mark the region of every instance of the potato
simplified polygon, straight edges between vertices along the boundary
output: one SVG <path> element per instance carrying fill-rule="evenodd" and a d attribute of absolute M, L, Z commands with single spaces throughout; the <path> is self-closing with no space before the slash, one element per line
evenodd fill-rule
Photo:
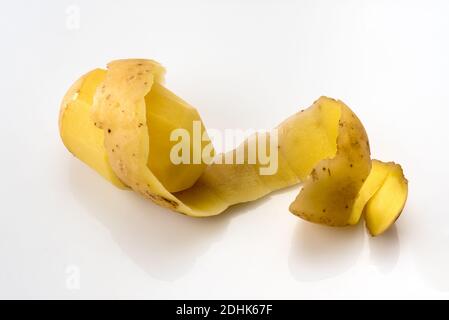
<path fill-rule="evenodd" d="M 104 79 L 106 74 L 106 70 L 96 69 L 81 77 L 69 90 L 63 100 L 61 107 L 59 122 L 60 134 L 63 141 L 68 150 L 74 155 L 119 188 L 126 188 L 126 185 L 121 182 L 112 169 L 109 164 L 107 155 L 104 148 L 104 135 L 103 130 L 97 128 L 91 118 L 90 112 L 92 106 L 94 93 L 99 85 Z"/>
<path fill-rule="evenodd" d="M 251 135 L 239 147 L 223 156 L 236 156 L 238 151 L 247 150 L 254 145 L 257 152 L 264 142 L 269 146 L 267 156 L 276 160 L 276 170 L 267 175 L 261 174 L 266 164 L 259 159 L 255 162 L 248 161 L 248 153 L 243 157 L 243 163 L 206 163 L 201 156 L 206 149 L 214 156 L 214 150 L 205 132 L 205 128 L 197 111 L 162 85 L 165 69 L 153 60 L 131 59 L 115 61 L 109 64 L 107 70 L 96 69 L 84 76 L 74 84 L 64 98 L 60 114 L 60 132 L 64 143 L 69 150 L 116 186 L 131 189 L 160 205 L 190 216 L 202 217 L 220 214 L 231 205 L 255 200 L 273 191 L 304 181 L 303 189 L 289 208 L 294 214 L 309 221 L 334 226 L 342 226 L 356 224 L 364 213 L 371 234 L 377 235 L 383 232 L 394 222 L 404 205 L 407 195 L 407 183 L 398 165 L 371 160 L 367 134 L 359 119 L 343 102 L 322 96 L 309 108 L 291 116 L 269 133 Z M 191 136 L 197 134 L 206 137 L 199 144 L 192 141 L 188 149 L 191 159 L 201 159 L 196 163 L 174 164 L 169 155 L 176 142 L 169 139 L 174 129 L 184 129 Z"/>

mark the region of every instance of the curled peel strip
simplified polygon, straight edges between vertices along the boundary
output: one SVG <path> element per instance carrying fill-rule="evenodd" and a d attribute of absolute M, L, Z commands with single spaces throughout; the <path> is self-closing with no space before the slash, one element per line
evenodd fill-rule
<path fill-rule="evenodd" d="M 343 102 L 322 96 L 310 107 L 289 117 L 276 128 L 276 135 L 268 133 L 267 140 L 277 139 L 277 151 L 278 167 L 273 175 L 260 175 L 261 163 L 245 161 L 241 164 L 173 164 L 170 160 L 170 151 L 175 143 L 169 139 L 173 129 L 182 128 L 192 134 L 192 122 L 197 121 L 200 125 L 197 130 L 206 137 L 197 148 L 191 148 L 193 158 L 204 152 L 214 155 L 213 147 L 205 134 L 205 129 L 197 110 L 172 93 L 163 86 L 164 68 L 153 60 L 116 60 L 110 63 L 107 70 L 97 69 L 86 74 L 71 87 L 64 98 L 61 108 L 59 124 L 62 141 L 72 153 L 118 187 L 125 189 L 129 188 L 160 205 L 190 216 L 203 217 L 220 214 L 231 205 L 255 200 L 277 190 L 302 182 L 303 187 L 296 199 L 290 206 L 290 212 L 308 221 L 334 226 L 343 226 L 357 224 L 363 214 L 371 235 L 381 234 L 398 218 L 405 204 L 408 190 L 407 182 L 399 165 L 371 160 L 367 134 L 359 119 Z M 257 136 L 249 136 L 239 148 L 248 148 Z M 236 156 L 237 149 L 223 156 Z"/>

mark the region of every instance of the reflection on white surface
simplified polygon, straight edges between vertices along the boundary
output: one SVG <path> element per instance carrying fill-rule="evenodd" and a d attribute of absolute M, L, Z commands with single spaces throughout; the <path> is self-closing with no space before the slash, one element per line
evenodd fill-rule
<path fill-rule="evenodd" d="M 376 266 L 379 271 L 383 273 L 388 273 L 392 271 L 396 265 L 399 257 L 400 249 L 400 243 L 398 233 L 398 229 L 396 225 L 394 225 L 383 234 L 377 237 L 373 237 L 369 236 L 369 244 L 370 260 L 372 264 Z"/>
<path fill-rule="evenodd" d="M 300 281 L 316 281 L 337 276 L 349 270 L 356 264 L 364 249 L 366 242 L 368 242 L 369 262 L 374 265 L 383 273 L 387 273 L 392 271 L 397 262 L 399 254 L 399 240 L 396 226 L 394 226 L 384 234 L 375 238 L 368 235 L 362 220 L 356 227 L 333 228 L 304 222 L 299 222 L 295 231 L 292 244 L 289 261 L 290 271 L 293 277 Z"/>
<path fill-rule="evenodd" d="M 129 191 L 126 199 L 111 197 L 107 188 L 97 188 L 93 185 L 88 183 L 91 179 L 86 180 L 84 175 L 80 174 L 78 169 L 71 172 L 71 180 L 73 191 L 79 201 L 87 208 L 88 212 L 102 223 L 110 232 L 113 239 L 130 258 L 150 275 L 157 279 L 171 281 L 183 276 L 192 268 L 196 260 L 204 254 L 212 243 L 220 238 L 230 219 L 229 214 L 205 219 L 188 217 L 160 207 Z M 100 175 L 96 178 L 101 179 Z"/>
<path fill-rule="evenodd" d="M 299 281 L 314 281 L 321 280 L 338 275 L 350 269 L 356 262 L 363 248 L 364 240 L 364 232 L 363 227 L 359 226 L 352 228 L 332 228 L 306 222 L 300 221 L 297 226 L 292 241 L 292 245 L 289 260 L 290 273 Z"/>

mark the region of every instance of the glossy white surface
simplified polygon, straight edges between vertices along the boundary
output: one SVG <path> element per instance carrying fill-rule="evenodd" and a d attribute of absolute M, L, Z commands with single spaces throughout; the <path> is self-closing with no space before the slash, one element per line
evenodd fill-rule
<path fill-rule="evenodd" d="M 0 86 L 2 90 L 1 126 L 2 208 L 0 212 L 0 298 L 449 298 L 449 212 L 443 201 L 447 200 L 449 92 L 448 87 L 449 61 L 449 5 L 447 1 L 249 1 L 175 1 L 19 1 L 3 3 L 0 11 L 1 69 Z M 374 158 L 401 162 L 410 183 L 409 200 L 403 215 L 392 230 L 380 238 L 369 238 L 362 225 L 352 229 L 332 229 L 302 222 L 287 211 L 298 190 L 298 186 L 250 204 L 239 206 L 216 218 L 196 220 L 161 209 L 132 193 L 117 190 L 67 152 L 59 139 L 57 124 L 59 104 L 67 88 L 79 75 L 114 58 L 143 57 L 156 59 L 167 67 L 167 86 L 199 109 L 206 126 L 216 128 L 271 128 L 302 107 L 308 106 L 322 94 L 344 100 L 361 118 L 369 134 Z"/>

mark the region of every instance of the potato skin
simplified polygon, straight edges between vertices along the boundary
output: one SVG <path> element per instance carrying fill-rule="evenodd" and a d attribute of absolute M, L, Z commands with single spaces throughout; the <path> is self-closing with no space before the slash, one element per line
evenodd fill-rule
<path fill-rule="evenodd" d="M 164 187 L 147 165 L 149 154 L 149 140 L 147 124 L 145 97 L 150 91 L 154 81 L 162 82 L 165 71 L 163 67 L 155 61 L 139 59 L 116 60 L 108 64 L 108 70 L 104 80 L 97 90 L 94 99 L 92 110 L 92 116 L 97 127 L 104 131 L 104 145 L 112 168 L 119 178 L 135 191 L 145 197 L 162 206 L 181 212 L 189 210 Z"/>
<path fill-rule="evenodd" d="M 371 169 L 370 149 L 366 132 L 362 124 L 355 114 L 342 102 L 323 97 L 314 103 L 320 106 L 329 105 L 340 110 L 339 128 L 337 140 L 337 152 L 334 158 L 321 160 L 313 169 L 296 199 L 290 206 L 290 212 L 308 221 L 331 226 L 344 226 L 348 225 L 357 196 Z"/>

